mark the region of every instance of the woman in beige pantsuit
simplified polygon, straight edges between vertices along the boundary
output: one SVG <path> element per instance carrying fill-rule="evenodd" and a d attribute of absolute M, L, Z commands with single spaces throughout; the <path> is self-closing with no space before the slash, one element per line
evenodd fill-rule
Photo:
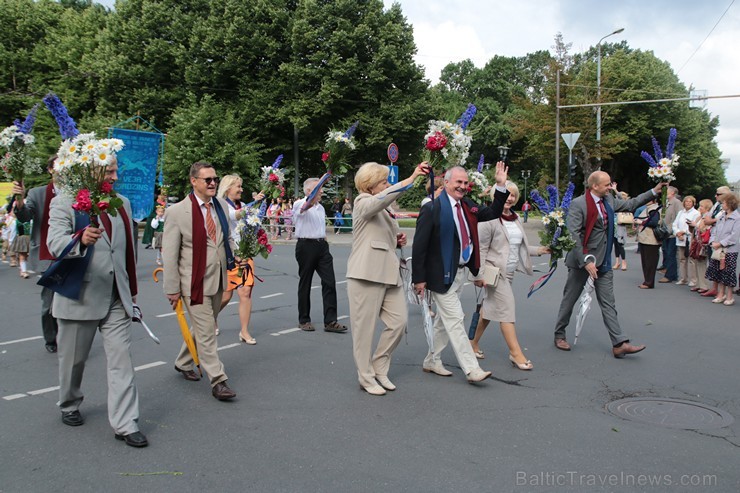
<path fill-rule="evenodd" d="M 428 173 L 428 166 L 424 163 L 419 164 L 410 177 L 392 186 L 388 182 L 389 168 L 371 161 L 361 166 L 355 177 L 355 185 L 359 193 L 354 202 L 353 217 L 353 241 L 347 269 L 347 284 L 352 330 L 354 359 L 357 367 L 360 386 L 371 395 L 384 395 L 387 390 L 395 390 L 395 386 L 388 378 L 391 354 L 400 341 L 407 323 L 407 306 L 400 275 L 398 258 L 394 249 L 406 245 L 406 235 L 400 232 L 396 219 L 387 207 L 412 185 L 415 178 Z M 385 324 L 374 353 L 371 348 L 378 318 Z"/>
<path fill-rule="evenodd" d="M 523 353 L 518 342 L 515 329 L 515 300 L 511 286 L 514 274 L 517 270 L 532 276 L 533 272 L 530 255 L 539 256 L 550 251 L 545 247 L 530 247 L 521 221 L 512 209 L 519 199 L 519 190 L 515 183 L 509 181 L 505 184 L 509 194 L 500 219 L 478 223 L 481 265 L 481 269 L 474 285 L 481 287 L 485 286 L 483 279 L 484 269 L 491 265 L 500 268 L 500 276 L 495 287 L 486 287 L 486 296 L 481 307 L 480 316 L 475 335 L 471 343 L 477 358 L 483 359 L 484 355 L 479 346 L 479 342 L 490 320 L 499 321 L 502 334 L 509 349 L 509 359 L 512 365 L 522 370 L 532 370 L 533 364 Z"/>

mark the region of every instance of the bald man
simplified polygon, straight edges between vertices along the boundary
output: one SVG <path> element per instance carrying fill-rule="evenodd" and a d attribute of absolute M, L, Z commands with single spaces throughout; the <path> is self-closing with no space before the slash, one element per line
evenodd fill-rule
<path fill-rule="evenodd" d="M 555 329 L 554 340 L 556 348 L 565 351 L 570 351 L 571 347 L 566 339 L 565 329 L 569 323 L 573 308 L 590 276 L 594 281 L 595 291 L 611 341 L 613 356 L 619 358 L 645 350 L 645 345 L 632 345 L 623 333 L 618 321 L 613 288 L 613 274 L 610 254 L 614 237 L 614 212 L 633 211 L 638 207 L 659 196 L 664 183 L 660 183 L 654 188 L 630 200 L 623 200 L 610 193 L 613 187 L 610 176 L 606 172 L 596 171 L 589 176 L 585 193 L 572 201 L 567 218 L 567 226 L 577 245 L 566 255 L 565 264 L 569 269 Z"/>

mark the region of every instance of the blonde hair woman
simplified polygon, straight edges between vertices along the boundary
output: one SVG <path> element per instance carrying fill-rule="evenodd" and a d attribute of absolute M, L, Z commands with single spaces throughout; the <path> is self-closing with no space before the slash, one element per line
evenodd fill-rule
<path fill-rule="evenodd" d="M 518 271 L 532 276 L 533 272 L 530 256 L 539 256 L 550 251 L 545 247 L 530 247 L 521 221 L 512 208 L 519 201 L 519 188 L 509 180 L 505 185 L 509 193 L 501 217 L 495 220 L 478 223 L 481 269 L 475 281 L 476 286 L 485 288 L 486 296 L 481 307 L 479 320 L 474 338 L 471 342 L 474 353 L 479 360 L 485 357 L 479 346 L 480 340 L 490 320 L 499 321 L 502 334 L 509 350 L 509 359 L 512 365 L 521 370 L 532 370 L 533 364 L 523 353 L 518 342 L 515 329 L 515 300 L 511 285 L 514 275 Z M 500 273 L 496 286 L 486 286 L 484 279 L 484 272 L 490 266 L 499 267 Z"/>
<path fill-rule="evenodd" d="M 238 275 L 239 267 L 236 267 L 228 272 L 228 285 L 224 289 L 221 305 L 221 310 L 231 301 L 234 291 L 238 293 L 239 299 L 238 311 L 240 322 L 239 340 L 249 345 L 256 345 L 256 340 L 250 335 L 248 327 L 251 316 L 252 302 L 251 296 L 254 283 L 254 259 L 247 259 L 248 268 L 243 269 L 244 276 Z M 221 179 L 217 195 L 225 200 L 228 205 L 228 217 L 230 234 L 238 247 L 240 239 L 236 229 L 238 219 L 244 216 L 244 210 L 245 204 L 241 200 L 243 190 L 242 185 L 242 179 L 236 175 L 226 175 Z M 264 197 L 261 192 L 255 196 L 255 200 L 260 200 Z M 218 326 L 215 332 L 218 336 Z"/>
<path fill-rule="evenodd" d="M 347 288 L 352 329 L 353 352 L 361 388 L 372 395 L 384 395 L 387 390 L 396 390 L 395 386 L 388 378 L 391 354 L 400 341 L 407 323 L 407 307 L 399 269 L 399 259 L 395 252 L 396 248 L 406 245 L 406 235 L 400 232 L 396 219 L 387 208 L 404 192 L 412 186 L 415 177 L 427 174 L 429 169 L 426 163 L 419 164 L 410 177 L 392 186 L 388 183 L 388 167 L 370 161 L 361 166 L 355 176 L 355 185 L 359 193 L 354 202 L 353 215 L 353 242 L 347 268 Z M 375 329 L 378 318 L 386 325 L 382 331 L 374 354 L 372 348 Z"/>

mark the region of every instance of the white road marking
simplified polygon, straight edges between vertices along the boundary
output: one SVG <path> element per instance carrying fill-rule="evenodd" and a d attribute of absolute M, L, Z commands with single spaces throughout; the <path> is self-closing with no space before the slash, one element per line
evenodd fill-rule
<path fill-rule="evenodd" d="M 162 318 L 171 316 L 175 316 L 176 314 L 176 312 L 170 312 L 168 313 L 156 315 L 156 318 Z"/>
<path fill-rule="evenodd" d="M 292 329 L 288 329 L 277 332 L 277 334 L 283 335 L 286 334 L 298 331 L 299 331 L 303 330 L 299 328 L 290 328 Z"/>
<path fill-rule="evenodd" d="M 28 391 L 27 394 L 32 395 L 38 395 L 51 392 L 58 390 L 59 390 L 60 386 L 55 386 L 51 387 L 48 387 L 48 388 L 31 391 Z"/>
<path fill-rule="evenodd" d="M 9 401 L 25 397 L 28 395 L 26 394 L 14 394 L 12 395 L 4 396 L 3 399 Z"/>
<path fill-rule="evenodd" d="M 339 281 L 335 283 L 337 284 L 342 284 L 347 283 L 347 280 L 343 280 L 345 281 Z"/>
<path fill-rule="evenodd" d="M 282 334 L 276 333 L 272 333 L 270 335 L 275 336 L 279 336 Z"/>
<path fill-rule="evenodd" d="M 463 285 L 463 286 L 467 286 L 471 284 L 470 282 L 465 282 Z"/>
<path fill-rule="evenodd" d="M 240 346 L 241 342 L 236 342 L 238 343 L 233 343 L 228 345 L 222 346 L 217 348 L 218 351 L 231 348 Z"/>
<path fill-rule="evenodd" d="M 261 296 L 260 299 L 265 299 L 274 297 L 279 296 L 285 294 L 283 293 L 272 293 L 274 294 L 264 295 L 266 296 Z"/>
<path fill-rule="evenodd" d="M 13 340 L 5 342 L 0 342 L 0 346 L 12 344 L 16 343 L 29 341 L 41 339 L 44 337 L 40 336 L 34 336 L 36 337 L 22 338 L 24 339 Z"/>
<path fill-rule="evenodd" d="M 317 289 L 321 287 L 320 285 L 315 285 L 317 286 L 312 286 L 311 289 Z"/>
<path fill-rule="evenodd" d="M 345 316 L 341 316 L 337 317 L 337 320 L 341 320 L 349 318 L 349 316 L 347 315 L 343 315 Z"/>
<path fill-rule="evenodd" d="M 227 306 L 234 305 L 239 303 L 239 301 L 231 301 L 233 302 L 229 302 L 227 305 Z"/>
<path fill-rule="evenodd" d="M 155 362 L 138 366 L 133 369 L 136 371 L 138 371 L 155 367 L 159 366 L 164 365 L 167 363 L 163 361 L 157 361 Z"/>

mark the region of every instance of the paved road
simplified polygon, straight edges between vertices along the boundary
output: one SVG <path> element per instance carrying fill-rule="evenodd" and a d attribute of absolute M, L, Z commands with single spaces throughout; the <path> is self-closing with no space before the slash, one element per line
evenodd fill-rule
<path fill-rule="evenodd" d="M 224 404 L 211 398 L 207 382 L 187 382 L 171 369 L 182 338 L 159 286 L 151 281 L 155 253 L 142 249 L 139 264 L 140 303 L 146 318 L 163 342 L 158 347 L 135 325 L 133 351 L 141 403 L 141 427 L 152 445 L 139 451 L 114 440 L 106 416 L 105 358 L 100 340 L 96 339 L 83 382 L 85 426 L 75 428 L 63 426 L 56 406 L 57 359 L 44 351 L 37 308 L 38 287 L 0 263 L 0 296 L 4 299 L 0 327 L 0 438 L 0 492 L 87 491 L 97 492 L 284 491 L 374 492 L 379 491 L 739 491 L 740 422 L 715 430 L 687 431 L 619 419 L 604 408 L 615 399 L 634 396 L 682 399 L 718 407 L 740 419 L 739 307 L 716 306 L 672 284 L 647 292 L 637 289 L 640 261 L 630 248 L 630 270 L 614 274 L 621 322 L 635 342 L 648 344 L 645 353 L 622 360 L 611 358 L 609 341 L 597 307 L 592 310 L 579 343 L 569 354 L 552 346 L 553 323 L 566 273 L 562 266 L 548 285 L 528 301 L 525 292 L 531 280 L 521 276 L 515 281 L 519 338 L 536 368 L 530 373 L 511 368 L 500 333 L 492 326 L 481 344 L 487 355 L 482 366 L 494 372 L 494 379 L 475 386 L 467 384 L 449 347 L 442 358 L 455 375 L 445 379 L 420 371 L 426 347 L 418 308 L 411 306 L 408 334 L 395 353 L 390 376 L 399 389 L 383 397 L 372 397 L 359 390 L 352 359 L 351 335 L 297 332 L 297 268 L 291 245 L 278 244 L 269 260 L 257 259 L 257 273 L 265 280 L 255 288 L 252 330 L 258 346 L 239 345 L 236 306 L 229 306 L 221 316 L 220 353 L 238 400 Z M 344 280 L 350 235 L 331 236 L 339 293 L 339 314 L 349 316 Z M 321 321 L 319 278 L 312 295 L 314 321 Z M 475 300 L 474 286 L 467 286 L 463 303 L 472 310 Z M 661 483 L 641 486 L 638 480 Z"/>

